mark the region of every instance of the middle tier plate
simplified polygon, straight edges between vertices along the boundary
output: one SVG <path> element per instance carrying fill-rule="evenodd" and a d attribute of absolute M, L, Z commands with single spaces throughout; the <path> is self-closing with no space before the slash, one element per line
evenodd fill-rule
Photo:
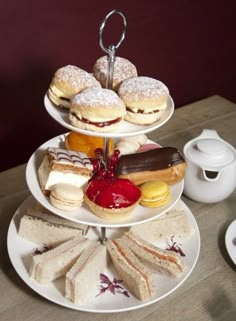
<path fill-rule="evenodd" d="M 37 201 L 47 209 L 61 217 L 77 222 L 93 226 L 112 227 L 124 227 L 142 223 L 153 219 L 161 215 L 173 207 L 180 198 L 183 191 L 184 184 L 183 180 L 176 184 L 170 186 L 171 199 L 168 204 L 158 208 L 149 208 L 138 205 L 128 218 L 118 222 L 107 221 L 98 217 L 91 212 L 85 203 L 84 203 L 82 207 L 75 211 L 67 212 L 63 211 L 52 206 L 47 196 L 42 191 L 40 187 L 37 172 L 48 147 L 59 147 L 64 148 L 64 142 L 66 134 L 64 134 L 53 138 L 43 144 L 33 153 L 28 162 L 26 169 L 26 178 L 27 184 L 32 194 Z"/>

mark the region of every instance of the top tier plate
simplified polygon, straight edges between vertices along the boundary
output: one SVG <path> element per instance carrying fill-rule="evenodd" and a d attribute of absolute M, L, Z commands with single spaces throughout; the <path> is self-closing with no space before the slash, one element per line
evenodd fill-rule
<path fill-rule="evenodd" d="M 167 107 L 161 117 L 160 120 L 150 125 L 139 125 L 130 123 L 126 121 L 122 121 L 119 130 L 114 132 L 108 133 L 98 133 L 93 131 L 85 130 L 76 127 L 70 124 L 68 117 L 68 112 L 61 109 L 53 105 L 46 94 L 44 98 L 44 104 L 47 111 L 51 117 L 64 127 L 76 132 L 82 133 L 87 135 L 103 137 L 122 137 L 133 136 L 147 133 L 153 131 L 158 128 L 164 125 L 171 117 L 174 111 L 174 104 L 173 99 L 169 95 Z"/>

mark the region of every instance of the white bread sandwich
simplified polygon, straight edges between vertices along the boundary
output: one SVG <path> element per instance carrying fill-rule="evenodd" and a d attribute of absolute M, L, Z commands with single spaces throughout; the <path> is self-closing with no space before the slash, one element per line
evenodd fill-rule
<path fill-rule="evenodd" d="M 166 240 L 173 236 L 177 236 L 181 238 L 184 237 L 188 237 L 192 235 L 194 230 L 184 210 L 174 208 L 163 215 L 159 218 L 142 224 L 133 225 L 130 230 L 141 237 L 147 241 L 151 242 L 155 242 L 161 240 Z"/>
<path fill-rule="evenodd" d="M 65 275 L 75 262 L 80 255 L 84 250 L 92 241 L 88 240 L 80 235 L 62 244 L 55 248 L 41 254 L 36 255 L 32 256 L 32 259 L 29 271 L 30 277 L 34 279 L 38 282 L 42 284 L 48 283 L 52 281 Z"/>
<path fill-rule="evenodd" d="M 78 235 L 86 235 L 89 227 L 85 225 L 61 218 L 47 210 L 40 204 L 36 202 L 33 206 L 29 208 L 26 214 L 22 216 L 19 227 L 18 234 L 19 236 L 32 242 L 44 244 L 51 247 L 54 247 Z"/>
<path fill-rule="evenodd" d="M 110 240 L 106 243 L 109 254 L 116 270 L 120 278 L 123 280 L 124 284 L 133 295 L 141 301 L 145 301 L 149 299 L 153 296 L 154 292 L 154 284 L 152 275 L 140 261 L 126 245 L 124 241 L 120 239 Z"/>
<path fill-rule="evenodd" d="M 71 269 L 67 272 L 66 276 L 65 297 L 69 299 L 76 304 L 80 304 L 86 301 L 90 294 L 92 289 L 98 284 L 100 277 L 100 273 L 103 273 L 107 265 L 107 257 L 106 255 L 107 251 L 105 246 L 100 244 L 94 241 L 81 255 Z"/>
<path fill-rule="evenodd" d="M 176 252 L 168 250 L 164 250 L 144 240 L 138 236 L 133 233 L 129 231 L 122 236 L 122 240 L 147 268 L 151 271 L 165 274 L 170 276 L 179 277 L 185 269 L 185 266 L 180 256 Z"/>

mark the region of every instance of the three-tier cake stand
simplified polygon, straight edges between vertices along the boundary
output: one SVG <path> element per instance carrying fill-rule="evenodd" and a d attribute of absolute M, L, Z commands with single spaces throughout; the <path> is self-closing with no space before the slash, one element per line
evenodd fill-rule
<path fill-rule="evenodd" d="M 64 147 L 64 141 L 67 133 L 53 138 L 41 145 L 33 154 L 28 162 L 26 170 L 26 178 L 29 189 L 33 195 L 24 201 L 22 205 L 18 208 L 11 222 L 8 233 L 8 252 L 13 265 L 20 277 L 35 291 L 47 299 L 58 304 L 77 310 L 93 312 L 118 312 L 136 309 L 158 301 L 177 289 L 191 273 L 197 261 L 200 247 L 200 238 L 198 226 L 190 210 L 180 199 L 183 189 L 183 181 L 173 185 L 170 187 L 171 199 L 169 203 L 159 208 L 146 208 L 138 205 L 128 218 L 120 222 L 107 221 L 98 217 L 92 213 L 86 205 L 76 211 L 70 212 L 65 212 L 52 206 L 47 196 L 44 195 L 40 187 L 37 175 L 37 171 L 48 147 Z M 107 237 L 111 238 L 121 234 L 132 225 L 145 223 L 154 219 L 168 211 L 177 204 L 188 216 L 190 223 L 193 227 L 194 232 L 192 236 L 187 239 L 180 240 L 186 252 L 186 262 L 188 269 L 180 279 L 167 279 L 162 276 L 158 276 L 156 281 L 157 285 L 157 293 L 153 298 L 146 302 L 141 302 L 131 295 L 129 298 L 122 295 L 113 295 L 108 293 L 98 296 L 98 290 L 91 294 L 91 300 L 83 305 L 75 305 L 64 297 L 63 293 L 64 280 L 60 279 L 53 282 L 47 286 L 41 286 L 35 281 L 29 278 L 28 271 L 32 249 L 34 245 L 30 242 L 19 237 L 17 233 L 20 218 L 32 204 L 37 201 L 52 213 L 64 218 L 87 225 L 91 227 L 88 237 L 99 240 L 104 244 Z M 52 104 L 45 94 L 44 101 L 45 107 L 50 116 L 64 127 L 72 131 L 78 132 L 87 135 L 103 137 L 104 143 L 105 155 L 108 155 L 109 139 L 117 140 L 124 137 L 146 134 L 157 129 L 165 124 L 172 117 L 174 110 L 174 104 L 173 99 L 169 95 L 167 107 L 159 121 L 147 126 L 133 124 L 123 121 L 119 130 L 112 133 L 98 133 L 91 131 L 79 129 L 71 125 L 68 120 L 68 114 Z M 116 51 L 124 40 L 126 33 L 126 18 L 123 12 L 116 10 L 112 10 L 105 18 L 100 26 L 99 35 L 99 42 L 102 49 L 107 54 L 108 60 L 108 73 L 107 88 L 112 88 L 112 84 L 115 56 Z M 124 27 L 121 38 L 117 45 L 112 45 L 106 48 L 103 43 L 103 31 L 109 18 L 116 13 L 122 17 Z M 109 265 L 106 274 L 112 276 L 116 275 L 113 266 Z M 15 241 L 19 245 L 15 248 Z"/>

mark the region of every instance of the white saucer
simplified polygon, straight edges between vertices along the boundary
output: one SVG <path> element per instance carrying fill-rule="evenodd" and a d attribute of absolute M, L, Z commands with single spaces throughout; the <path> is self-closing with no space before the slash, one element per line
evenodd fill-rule
<path fill-rule="evenodd" d="M 172 115 L 174 111 L 174 104 L 173 100 L 170 95 L 168 99 L 168 104 L 159 121 L 156 122 L 150 125 L 137 125 L 123 120 L 118 131 L 111 133 L 100 133 L 92 131 L 80 129 L 70 124 L 68 117 L 68 112 L 61 109 L 53 105 L 46 94 L 44 98 L 44 105 L 47 111 L 51 117 L 64 127 L 72 131 L 79 132 L 87 135 L 103 137 L 125 137 L 138 135 L 147 133 L 153 131 L 158 128 L 162 126 L 169 120 Z"/>
<path fill-rule="evenodd" d="M 236 266 L 236 220 L 234 220 L 229 226 L 227 229 L 225 236 L 225 242 L 226 248 L 230 257 Z"/>

